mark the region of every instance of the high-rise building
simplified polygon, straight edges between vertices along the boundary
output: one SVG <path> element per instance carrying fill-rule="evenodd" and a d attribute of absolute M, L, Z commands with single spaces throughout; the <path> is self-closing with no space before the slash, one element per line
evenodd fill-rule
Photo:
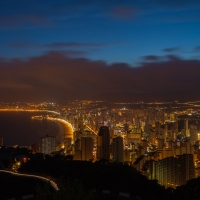
<path fill-rule="evenodd" d="M 136 145 L 138 142 L 138 145 L 141 141 L 141 129 L 139 128 L 133 128 L 132 130 L 127 133 L 127 137 L 128 141 L 134 142 Z"/>
<path fill-rule="evenodd" d="M 198 138 L 198 133 L 197 126 L 191 125 L 190 126 L 190 143 L 193 145 L 197 142 Z"/>
<path fill-rule="evenodd" d="M 161 128 L 161 123 L 160 122 L 156 122 L 155 125 L 155 132 L 158 134 L 160 134 Z"/>
<path fill-rule="evenodd" d="M 79 139 L 80 139 L 82 134 L 81 131 L 76 131 L 78 130 L 74 131 L 74 141 L 78 140 Z"/>
<path fill-rule="evenodd" d="M 156 134 L 156 132 L 152 129 L 150 129 L 148 135 L 148 139 L 150 144 L 155 144 Z"/>
<path fill-rule="evenodd" d="M 81 150 L 81 140 L 79 139 L 78 138 L 75 142 L 75 150 Z"/>
<path fill-rule="evenodd" d="M 124 152 L 124 162 L 128 162 L 131 163 L 135 162 L 136 158 L 135 156 L 135 152 L 133 152 L 133 151 L 129 149 L 125 149 Z"/>
<path fill-rule="evenodd" d="M 36 153 L 37 152 L 36 145 L 37 144 L 32 144 L 31 147 L 32 153 Z"/>
<path fill-rule="evenodd" d="M 158 149 L 160 149 L 164 148 L 164 139 L 162 138 L 157 138 L 155 141 L 155 145 L 156 145 Z"/>
<path fill-rule="evenodd" d="M 115 162 L 124 162 L 124 151 L 123 138 L 119 136 L 115 138 L 113 138 L 112 148 L 113 160 Z"/>
<path fill-rule="evenodd" d="M 139 129 L 140 127 L 140 118 L 137 116 L 135 119 L 135 127 Z"/>
<path fill-rule="evenodd" d="M 93 151 L 94 141 L 92 137 L 82 137 L 81 140 L 81 144 L 82 160 L 92 160 L 93 158 Z"/>
<path fill-rule="evenodd" d="M 79 139 L 78 138 L 75 142 L 75 155 L 74 159 L 77 160 L 81 160 L 82 159 L 81 156 L 82 158 L 81 152 L 82 154 L 81 147 L 81 140 Z"/>
<path fill-rule="evenodd" d="M 185 120 L 185 133 L 186 135 L 184 136 L 189 137 L 190 135 L 190 129 L 188 127 L 188 120 Z"/>
<path fill-rule="evenodd" d="M 105 159 L 110 160 L 110 137 L 109 128 L 106 126 L 101 126 L 98 133 L 97 144 L 97 159 Z"/>
<path fill-rule="evenodd" d="M 3 146 L 3 139 L 4 138 L 0 137 L 0 147 Z"/>
<path fill-rule="evenodd" d="M 55 136 L 50 136 L 46 135 L 46 137 L 42 137 L 41 140 L 41 150 L 43 154 L 50 154 L 50 153 L 55 151 L 56 149 L 55 140 Z"/>
<path fill-rule="evenodd" d="M 168 131 L 167 129 L 167 135 L 166 136 L 167 138 L 165 139 L 170 140 L 176 141 L 175 140 L 177 139 L 178 129 L 178 122 L 170 122 L 172 123 L 168 123 L 167 127 Z"/>
<path fill-rule="evenodd" d="M 161 160 L 156 161 L 154 160 L 150 160 L 150 163 L 148 169 L 148 173 L 147 175 L 149 179 L 157 179 L 160 184 L 165 186 L 166 187 L 173 187 L 175 188 L 177 186 L 186 184 L 187 181 L 193 178 L 194 178 L 194 168 L 193 155 L 191 154 L 182 154 L 184 155 L 179 155 L 175 157 L 168 157 Z"/>

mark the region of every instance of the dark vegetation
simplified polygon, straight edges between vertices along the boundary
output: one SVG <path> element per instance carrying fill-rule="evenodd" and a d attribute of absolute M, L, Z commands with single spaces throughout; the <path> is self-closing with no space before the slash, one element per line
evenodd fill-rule
<path fill-rule="evenodd" d="M 176 198 L 181 200 L 199 200 L 200 198 L 200 177 L 197 177 L 199 178 L 188 180 L 190 181 L 187 181 L 186 185 L 178 186 L 175 191 L 176 195 Z"/>
<path fill-rule="evenodd" d="M 44 160 L 31 160 L 24 164 L 21 168 L 21 172 L 37 174 L 48 176 L 50 176 L 57 180 L 58 184 L 67 195 L 68 190 L 64 188 L 70 188 L 69 179 L 71 184 L 77 187 L 77 183 L 79 189 L 82 188 L 81 192 L 90 196 L 91 191 L 96 191 L 101 194 L 102 190 L 109 190 L 114 195 L 120 192 L 129 193 L 133 197 L 140 196 L 144 199 L 168 199 L 174 197 L 170 190 L 166 190 L 163 186 L 161 186 L 155 181 L 151 181 L 149 180 L 138 172 L 132 167 L 126 164 L 120 163 L 116 163 L 98 162 L 94 163 L 86 161 L 78 161 L 60 160 L 46 159 Z"/>
<path fill-rule="evenodd" d="M 165 188 L 158 184 L 156 180 L 148 180 L 145 176 L 141 174 L 134 168 L 125 163 L 111 163 L 106 160 L 102 160 L 94 163 L 87 161 L 74 161 L 72 156 L 62 156 L 57 154 L 53 157 L 49 156 L 45 156 L 42 154 L 31 154 L 25 149 L 20 149 L 18 148 L 13 151 L 13 149 L 0 150 L 1 159 L 3 166 L 10 168 L 16 162 L 14 156 L 19 155 L 27 155 L 30 159 L 26 163 L 22 163 L 18 171 L 24 173 L 41 175 L 52 179 L 56 181 L 60 189 L 57 193 L 49 184 L 34 178 L 28 178 L 15 176 L 10 174 L 0 173 L 0 199 L 8 199 L 14 197 L 19 197 L 28 194 L 36 194 L 36 199 L 49 200 L 66 199 L 81 200 L 122 199 L 118 194 L 121 192 L 130 194 L 131 198 L 125 198 L 128 199 L 136 199 L 136 195 L 146 200 L 164 200 L 168 199 L 173 200 L 200 200 L 200 178 L 189 180 L 186 185 L 179 186 L 175 189 L 171 188 Z M 109 195 L 102 195 L 103 190 L 111 191 Z"/>

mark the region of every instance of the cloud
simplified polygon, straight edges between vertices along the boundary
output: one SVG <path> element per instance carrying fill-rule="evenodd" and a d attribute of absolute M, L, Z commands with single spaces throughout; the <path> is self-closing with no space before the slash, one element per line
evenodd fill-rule
<path fill-rule="evenodd" d="M 195 48 L 194 46 L 193 52 L 196 53 L 200 53 L 200 46 L 196 46 Z"/>
<path fill-rule="evenodd" d="M 30 42 L 24 41 L 22 42 L 16 42 L 9 44 L 10 47 L 17 48 L 34 48 L 38 47 L 38 44 L 34 43 L 35 42 Z"/>
<path fill-rule="evenodd" d="M 14 28 L 27 26 L 25 27 L 33 27 L 34 25 L 41 26 L 49 26 L 51 23 L 49 19 L 46 16 L 34 14 L 18 14 L 14 15 L 9 15 L 1 16 L 0 19 L 0 29 L 9 28 Z"/>
<path fill-rule="evenodd" d="M 43 47 L 53 49 L 71 48 L 75 48 L 90 47 L 99 47 L 108 46 L 117 45 L 121 43 L 90 43 L 74 42 L 56 42 L 58 43 L 53 43 L 44 45 L 40 45 Z"/>
<path fill-rule="evenodd" d="M 86 55 L 87 54 L 89 53 L 87 51 L 73 50 L 64 50 L 62 51 L 58 51 L 64 55 L 72 58 L 73 57 L 81 57 Z"/>
<path fill-rule="evenodd" d="M 71 18 L 81 18 L 86 15 L 91 17 L 101 13 L 105 17 L 107 14 L 107 10 L 111 10 L 113 6 L 119 5 L 116 3 L 105 1 L 92 1 L 88 0 L 80 1 L 59 1 L 53 2 L 55 1 L 49 1 L 45 0 L 41 2 L 37 1 L 31 1 L 33 0 L 28 1 L 20 0 L 16 3 L 17 2 L 13 0 L 8 1 L 0 1 L 0 25 L 1 29 L 14 28 L 20 28 L 18 27 L 29 28 L 35 26 L 41 26 L 46 27 L 63 25 L 63 22 Z M 127 7 L 126 11 L 122 8 L 117 11 L 125 16 L 130 14 L 130 11 Z"/>
<path fill-rule="evenodd" d="M 119 19 L 128 19 L 133 17 L 135 13 L 135 11 L 132 7 L 128 6 L 130 7 L 126 6 L 115 6 L 112 11 L 112 16 Z"/>
<path fill-rule="evenodd" d="M 25 42 L 15 42 L 8 45 L 15 48 L 31 48 L 44 49 L 48 49 L 52 50 L 57 49 L 64 49 L 68 48 L 72 49 L 77 48 L 91 48 L 102 47 L 113 46 L 117 45 L 126 44 L 126 42 L 104 43 L 92 43 L 74 42 L 58 42 L 46 44 L 40 44 L 33 42 L 23 41 Z"/>
<path fill-rule="evenodd" d="M 171 6 L 180 7 L 180 6 L 184 7 L 190 5 L 194 5 L 192 6 L 196 5 L 199 5 L 200 3 L 200 1 L 198 0 L 189 0 L 191 1 L 185 0 L 161 0 L 163 1 L 158 0 L 154 0 L 153 2 L 159 5 L 167 6 Z"/>
<path fill-rule="evenodd" d="M 0 11 L 1 15 L 0 20 L 0 25 L 1 29 L 16 28 L 22 28 L 45 27 L 53 27 L 66 26 L 69 24 L 65 22 L 73 19 L 81 19 L 87 16 L 88 18 L 109 19 L 114 17 L 115 19 L 122 20 L 132 19 L 136 15 L 144 13 L 160 13 L 160 10 L 165 9 L 179 11 L 183 8 L 187 8 L 188 5 L 194 9 L 199 4 L 199 0 L 193 0 L 189 1 L 183 0 L 178 1 L 166 0 L 161 1 L 159 0 L 153 0 L 150 2 L 149 0 L 133 1 L 129 0 L 123 1 L 110 0 L 94 1 L 89 0 L 59 1 L 49 1 L 45 0 L 41 1 L 28 1 L 18 0 L 18 4 L 13 0 L 7 1 L 0 1 Z M 174 22 L 178 21 L 194 21 L 199 20 L 199 13 L 197 9 L 192 16 L 190 12 L 185 18 L 185 11 L 183 16 L 176 12 L 173 16 L 169 15 L 166 20 Z"/>
<path fill-rule="evenodd" d="M 83 43 L 79 43 L 79 46 L 78 43 L 68 42 L 70 43 L 55 43 L 44 45 L 40 45 L 36 43 L 32 42 L 28 42 L 24 41 L 26 42 L 15 42 L 10 44 L 9 46 L 13 48 L 29 49 L 44 50 L 47 52 L 55 51 L 62 53 L 62 54 L 70 57 L 77 56 L 82 56 L 87 54 L 88 53 L 87 51 L 79 50 L 72 50 L 73 48 L 84 47 Z M 92 42 L 90 45 L 92 46 Z M 85 46 L 87 46 L 86 44 Z M 94 45 L 95 47 L 95 44 Z"/>
<path fill-rule="evenodd" d="M 163 52 L 169 53 L 173 53 L 176 52 L 180 50 L 180 47 L 170 47 L 172 48 L 167 48 L 163 49 Z"/>
<path fill-rule="evenodd" d="M 68 57 L 62 53 L 56 52 L 48 52 L 50 53 L 24 61 L 22 60 L 15 60 L 7 61 L 0 59 L 0 92 L 2 101 L 33 101 L 37 102 L 46 101 L 50 99 L 59 103 L 64 103 L 68 100 L 81 99 L 122 101 L 143 100 L 141 101 L 177 100 L 181 101 L 188 100 L 196 100 L 200 98 L 197 92 L 200 81 L 200 62 L 197 60 L 183 60 L 172 55 L 168 56 L 164 61 L 161 60 L 142 63 L 140 67 L 134 67 L 124 63 L 118 63 L 109 65 L 102 61 L 93 61 L 82 58 L 72 58 Z"/>
<path fill-rule="evenodd" d="M 145 0 L 134 0 L 136 1 L 130 0 L 117 0 L 119 1 L 113 0 L 108 0 L 110 1 L 104 0 L 95 0 L 97 1 L 89 0 L 73 0 L 75 1 L 65 2 L 66 3 L 62 2 L 64 1 L 56 3 L 57 6 L 56 7 L 60 10 L 58 11 L 63 10 L 63 6 L 66 10 L 67 8 L 67 4 L 69 8 L 76 7 L 76 8 L 79 7 L 81 8 L 86 7 L 96 7 L 103 6 L 101 7 L 114 6 L 118 6 L 129 5 L 138 6 L 142 5 L 147 6 L 153 5 L 154 6 L 158 5 L 163 6 L 173 6 L 177 7 L 191 5 L 199 5 L 200 3 L 200 1 L 198 0 L 189 0 L 191 1 L 185 0 L 161 0 L 163 1 L 157 0 L 151 0 L 153 1 Z"/>
<path fill-rule="evenodd" d="M 71 57 L 82 57 L 89 54 L 93 53 L 97 51 L 101 48 L 102 48 L 110 46 L 114 46 L 128 44 L 125 42 L 115 42 L 105 43 L 93 43 L 73 42 L 58 42 L 46 44 L 41 44 L 34 42 L 28 41 L 25 41 L 21 42 L 15 42 L 8 44 L 9 47 L 14 48 L 25 50 L 29 50 L 34 51 L 32 50 L 43 52 L 50 52 L 54 51 L 55 52 L 59 52 L 63 54 L 64 55 Z"/>
<path fill-rule="evenodd" d="M 174 55 L 167 55 L 166 58 L 170 60 L 168 61 L 177 62 L 178 61 L 179 62 L 182 60 L 178 57 Z"/>
<path fill-rule="evenodd" d="M 84 0 L 64 1 L 60 0 L 56 1 L 49 1 L 45 0 L 41 1 L 35 1 L 31 0 L 29 1 L 19 0 L 17 4 L 15 0 L 11 0 L 6 2 L 6 1 L 0 2 L 0 14 L 1 12 L 0 21 L 0 25 L 1 29 L 12 28 L 29 28 L 35 26 L 51 27 L 60 26 L 67 25 L 66 21 L 74 19 L 81 19 L 86 17 L 97 18 L 109 18 L 114 16 L 117 19 L 126 19 L 132 17 L 135 12 L 135 3 L 129 0 L 125 1 L 116 1 L 112 0 L 106 1 L 107 0 L 98 1 Z M 112 13 L 112 15 L 109 14 Z"/>
<path fill-rule="evenodd" d="M 144 62 L 141 64 L 150 63 L 148 62 L 157 63 L 167 62 L 171 61 L 176 62 L 182 60 L 176 55 L 172 54 L 168 54 L 165 56 L 159 56 L 151 55 L 143 56 L 142 59 Z"/>
<path fill-rule="evenodd" d="M 159 56 L 151 55 L 146 55 L 148 56 L 144 56 L 141 58 L 147 61 L 156 61 L 160 60 L 160 57 Z"/>

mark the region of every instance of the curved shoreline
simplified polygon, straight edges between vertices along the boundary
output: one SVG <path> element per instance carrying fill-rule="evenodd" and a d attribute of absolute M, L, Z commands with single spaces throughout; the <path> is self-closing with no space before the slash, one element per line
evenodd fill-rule
<path fill-rule="evenodd" d="M 50 117 L 46 117 L 47 120 L 51 120 L 62 124 L 64 128 L 63 130 L 64 132 L 64 138 L 62 139 L 67 138 L 71 138 L 73 142 L 73 128 L 71 124 L 65 120 L 63 119 Z"/>

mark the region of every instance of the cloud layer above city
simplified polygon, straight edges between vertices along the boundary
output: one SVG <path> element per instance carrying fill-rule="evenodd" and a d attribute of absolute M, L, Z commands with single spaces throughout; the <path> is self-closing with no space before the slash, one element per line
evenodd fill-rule
<path fill-rule="evenodd" d="M 143 60 L 137 68 L 124 63 L 107 64 L 105 61 L 94 61 L 83 58 L 72 58 L 61 53 L 55 52 L 50 52 L 44 55 L 32 58 L 28 60 L 16 60 L 7 61 L 2 59 L 0 62 L 0 68 L 1 72 L 0 77 L 0 91 L 2 101 L 22 101 L 25 99 L 29 101 L 56 101 L 60 103 L 64 103 L 68 100 L 73 100 L 77 99 L 84 100 L 94 100 L 125 101 L 170 101 L 177 100 L 181 101 L 188 100 L 195 100 L 199 98 L 198 89 L 200 82 L 200 62 L 197 60 L 183 60 L 173 55 L 169 55 L 165 57 L 148 56 Z M 154 57 L 158 59 L 151 59 Z"/>

